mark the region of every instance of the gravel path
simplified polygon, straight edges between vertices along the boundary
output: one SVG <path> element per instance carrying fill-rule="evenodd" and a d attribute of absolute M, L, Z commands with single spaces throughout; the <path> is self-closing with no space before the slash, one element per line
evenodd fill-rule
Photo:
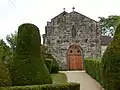
<path fill-rule="evenodd" d="M 95 80 L 89 75 L 84 71 L 60 71 L 66 74 L 68 78 L 68 82 L 75 82 L 80 83 L 80 90 L 105 90 L 103 89 L 102 88 L 99 83 Z"/>

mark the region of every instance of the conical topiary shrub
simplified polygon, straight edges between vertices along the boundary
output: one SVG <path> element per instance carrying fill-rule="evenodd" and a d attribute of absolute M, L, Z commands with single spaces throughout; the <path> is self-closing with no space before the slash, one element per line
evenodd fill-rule
<path fill-rule="evenodd" d="M 43 54 L 42 56 L 40 45 L 41 45 L 41 41 L 39 33 L 39 31 L 38 27 L 32 24 L 26 23 L 27 24 L 23 24 L 19 26 L 18 31 L 17 43 L 15 52 L 12 59 L 10 63 L 10 74 L 12 79 L 13 85 L 31 85 L 44 84 L 48 84 L 52 83 L 52 79 L 51 78 L 48 70 L 45 64 L 44 63 Z"/>
<path fill-rule="evenodd" d="M 4 63 L 2 59 L 3 53 L 4 50 L 3 50 L 1 46 L 0 47 L 0 87 L 3 86 L 10 86 L 12 82 L 11 81 L 9 74 L 9 72 Z"/>
<path fill-rule="evenodd" d="M 116 29 L 115 34 L 113 40 L 109 45 L 106 50 L 102 58 L 103 66 L 103 74 L 102 72 L 103 76 L 103 80 L 104 86 L 106 90 L 120 90 L 120 24 L 119 24 Z"/>

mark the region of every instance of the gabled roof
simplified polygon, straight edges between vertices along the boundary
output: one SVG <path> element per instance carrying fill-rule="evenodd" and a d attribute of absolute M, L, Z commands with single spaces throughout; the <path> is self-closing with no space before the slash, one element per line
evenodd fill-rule
<path fill-rule="evenodd" d="M 85 17 L 89 19 L 98 23 L 98 22 L 82 14 L 75 11 L 73 11 L 68 14 L 70 14 L 75 13 Z"/>
<path fill-rule="evenodd" d="M 61 17 L 69 13 L 65 11 L 63 11 L 63 12 L 51 19 L 51 20 L 56 19 L 56 18 Z"/>
<path fill-rule="evenodd" d="M 55 18 L 61 17 L 68 14 L 74 14 L 72 13 L 78 14 L 87 18 L 98 23 L 98 22 L 82 14 L 75 11 L 73 11 L 69 13 L 65 11 L 63 11 L 63 12 L 51 19 L 52 20 L 57 19 Z"/>

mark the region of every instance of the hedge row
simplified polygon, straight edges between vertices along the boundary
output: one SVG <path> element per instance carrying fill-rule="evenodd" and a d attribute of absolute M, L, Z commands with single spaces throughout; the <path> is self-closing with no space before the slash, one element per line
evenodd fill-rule
<path fill-rule="evenodd" d="M 99 82 L 102 86 L 103 85 L 102 74 L 102 61 L 98 59 L 85 59 L 84 61 L 84 65 L 86 72 Z"/>
<path fill-rule="evenodd" d="M 1 87 L 0 90 L 80 90 L 80 84 L 76 83 L 66 83 L 62 84 L 50 84 L 40 85 L 36 85 L 24 86 L 20 86 L 6 87 Z"/>

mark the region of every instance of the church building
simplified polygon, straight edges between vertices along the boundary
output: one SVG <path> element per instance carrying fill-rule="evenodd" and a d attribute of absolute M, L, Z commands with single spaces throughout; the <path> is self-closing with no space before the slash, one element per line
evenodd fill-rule
<path fill-rule="evenodd" d="M 45 33 L 43 36 L 43 44 L 48 47 L 48 52 L 50 53 L 55 57 L 58 62 L 61 69 L 68 70 L 79 70 L 83 69 L 83 65 L 84 59 L 82 58 L 86 57 L 90 57 L 94 58 L 102 56 L 101 55 L 101 33 L 100 26 L 98 22 L 86 16 L 75 11 L 73 7 L 73 11 L 69 13 L 64 10 L 63 12 L 56 16 L 57 17 L 52 18 L 50 22 L 47 22 L 47 24 L 45 28 Z"/>

